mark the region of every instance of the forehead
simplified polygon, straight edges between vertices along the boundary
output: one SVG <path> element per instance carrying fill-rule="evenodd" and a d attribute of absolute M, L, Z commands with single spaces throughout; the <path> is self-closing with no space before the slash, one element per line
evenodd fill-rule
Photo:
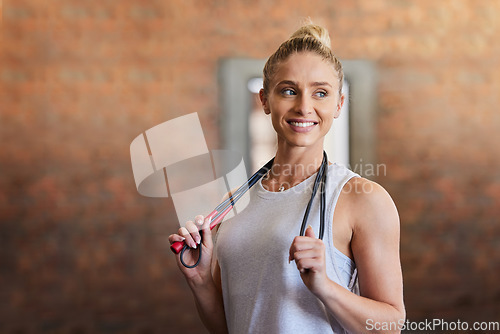
<path fill-rule="evenodd" d="M 284 80 L 288 80 L 296 82 L 300 84 L 306 84 L 316 82 L 328 82 L 334 87 L 338 86 L 338 76 L 332 64 L 318 55 L 310 52 L 302 52 L 300 53 L 295 53 L 290 56 L 284 61 L 278 65 L 276 72 L 273 79 L 275 85 Z"/>

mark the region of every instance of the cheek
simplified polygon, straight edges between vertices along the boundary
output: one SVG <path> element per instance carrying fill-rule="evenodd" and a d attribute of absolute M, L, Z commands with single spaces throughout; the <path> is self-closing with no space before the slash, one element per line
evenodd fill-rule
<path fill-rule="evenodd" d="M 272 112 L 271 113 L 271 119 L 272 125 L 276 132 L 279 132 L 280 128 L 280 126 L 282 119 L 281 115 L 280 115 L 274 111 Z"/>
<path fill-rule="evenodd" d="M 322 112 L 320 116 L 323 121 L 325 125 L 331 126 L 335 118 L 337 117 L 336 110 L 328 109 L 327 111 L 323 112 Z"/>
<path fill-rule="evenodd" d="M 333 117 L 328 118 L 330 119 L 324 121 L 324 125 L 323 130 L 325 134 L 331 129 L 333 122 Z"/>
<path fill-rule="evenodd" d="M 287 109 L 286 105 L 282 103 L 273 103 L 268 106 L 270 107 L 269 109 L 270 113 L 273 123 L 276 122 L 280 122 L 282 118 L 286 113 Z"/>

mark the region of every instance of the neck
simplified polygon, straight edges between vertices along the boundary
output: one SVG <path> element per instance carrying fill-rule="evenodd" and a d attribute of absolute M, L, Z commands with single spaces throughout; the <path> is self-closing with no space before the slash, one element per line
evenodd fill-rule
<path fill-rule="evenodd" d="M 278 145 L 278 148 L 272 168 L 263 183 L 269 191 L 279 191 L 284 189 L 288 189 L 300 183 L 318 171 L 321 165 L 323 158 L 323 149 L 322 145 L 316 145 L 312 147 L 283 147 L 283 145 Z"/>

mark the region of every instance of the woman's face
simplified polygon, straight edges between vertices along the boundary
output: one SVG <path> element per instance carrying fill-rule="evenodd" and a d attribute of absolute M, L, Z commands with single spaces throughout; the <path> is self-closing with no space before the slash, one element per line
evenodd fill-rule
<path fill-rule="evenodd" d="M 285 61 L 280 64 L 273 79 L 270 83 L 267 97 L 262 90 L 260 94 L 262 104 L 265 112 L 271 115 L 273 126 L 278 136 L 278 144 L 284 141 L 289 145 L 303 147 L 315 145 L 323 145 L 323 139 L 331 127 L 334 118 L 339 116 L 344 97 L 339 97 L 338 91 L 339 87 L 337 74 L 333 66 L 316 54 L 309 52 L 294 53 Z"/>

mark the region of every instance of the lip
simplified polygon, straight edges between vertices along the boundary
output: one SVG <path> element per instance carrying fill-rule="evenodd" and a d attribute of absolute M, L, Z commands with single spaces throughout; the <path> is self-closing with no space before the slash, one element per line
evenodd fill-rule
<path fill-rule="evenodd" d="M 287 123 L 291 129 L 295 132 L 303 133 L 311 131 L 318 123 L 317 121 L 306 119 L 291 119 L 287 120 Z M 313 123 L 312 125 L 306 126 L 298 126 L 291 123 Z"/>

